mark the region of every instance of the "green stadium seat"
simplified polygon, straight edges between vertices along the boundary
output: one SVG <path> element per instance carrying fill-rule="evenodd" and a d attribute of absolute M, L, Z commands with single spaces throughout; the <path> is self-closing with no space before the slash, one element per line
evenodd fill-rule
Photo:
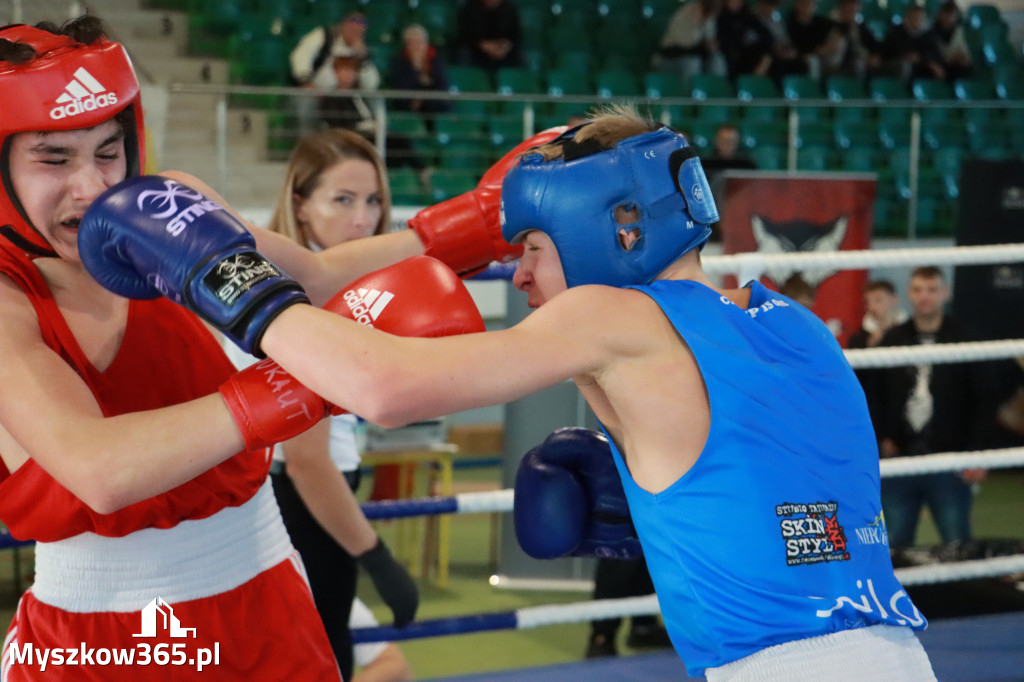
<path fill-rule="evenodd" d="M 737 77 L 736 82 L 736 97 L 746 104 L 740 111 L 744 121 L 765 121 L 769 122 L 785 120 L 787 110 L 783 107 L 760 103 L 759 100 L 774 100 L 781 99 L 781 95 L 772 79 L 766 76 L 761 76 L 750 74 L 744 74 Z"/>
<path fill-rule="evenodd" d="M 239 44 L 238 61 L 243 67 L 243 79 L 246 84 L 261 86 L 285 86 L 289 84 L 290 73 L 288 57 L 291 49 L 290 43 L 284 39 L 274 38 L 264 38 L 245 42 Z"/>
<path fill-rule="evenodd" d="M 465 193 L 475 188 L 478 181 L 479 175 L 475 171 L 467 170 L 439 169 L 431 175 L 431 184 L 430 199 L 432 203 L 443 201 Z"/>
<path fill-rule="evenodd" d="M 656 99 L 663 97 L 686 97 L 687 95 L 679 78 L 674 74 L 658 71 L 648 72 L 644 77 L 645 93 L 647 97 Z"/>
<path fill-rule="evenodd" d="M 484 135 L 481 121 L 457 115 L 435 115 L 434 120 L 434 133 L 437 143 L 442 146 L 454 143 L 481 141 Z"/>
<path fill-rule="evenodd" d="M 911 99 L 911 94 L 901 79 L 891 77 L 876 77 L 871 80 L 869 84 L 869 93 L 872 99 L 881 102 L 896 100 Z"/>
<path fill-rule="evenodd" d="M 779 123 L 759 121 L 743 122 L 740 126 L 740 131 L 742 143 L 747 149 L 754 149 L 765 144 L 786 147 L 788 133 L 786 123 Z"/>
<path fill-rule="evenodd" d="M 695 76 L 691 84 L 690 95 L 695 99 L 701 100 L 708 99 L 731 99 L 736 97 L 736 91 L 732 84 L 727 77 L 708 74 L 700 74 Z"/>
<path fill-rule="evenodd" d="M 457 22 L 457 7 L 447 0 L 420 0 L 414 9 L 410 9 L 402 26 L 406 26 L 411 23 L 418 23 L 427 29 L 431 43 L 439 48 L 443 48 L 449 44 L 449 40 L 453 33 L 453 28 Z M 396 42 L 400 42 L 401 27 L 394 36 Z"/>
<path fill-rule="evenodd" d="M 537 73 L 525 68 L 504 68 L 497 71 L 495 78 L 498 93 L 504 95 L 535 95 L 543 93 L 541 80 Z M 510 101 L 502 103 L 501 110 L 504 115 L 520 115 L 527 104 L 523 101 Z"/>
<path fill-rule="evenodd" d="M 945 196 L 950 199 L 957 199 L 959 195 L 960 174 L 961 162 L 964 153 L 960 147 L 947 146 L 936 151 L 933 156 L 933 166 L 941 180 Z"/>
<path fill-rule="evenodd" d="M 796 131 L 796 144 L 798 149 L 802 149 L 808 147 L 833 147 L 835 132 L 833 125 L 828 122 L 812 122 L 801 122 Z"/>
<path fill-rule="evenodd" d="M 203 17 L 202 24 L 205 30 L 213 35 L 226 36 L 235 33 L 244 15 L 244 9 L 242 3 L 238 0 L 211 0 L 203 3 L 201 13 Z"/>
<path fill-rule="evenodd" d="M 911 91 L 913 98 L 919 101 L 932 102 L 956 99 L 956 95 L 953 86 L 944 81 L 936 79 L 917 79 L 912 85 Z"/>
<path fill-rule="evenodd" d="M 494 86 L 488 72 L 481 68 L 469 66 L 452 66 L 448 68 L 449 82 L 449 92 L 453 94 L 474 93 L 494 93 Z M 471 117 L 482 119 L 497 112 L 497 102 L 487 102 L 477 99 L 458 97 L 453 102 L 453 111 Z"/>
<path fill-rule="evenodd" d="M 595 76 L 596 91 L 599 96 L 608 98 L 615 97 L 633 97 L 641 95 L 643 90 L 640 82 L 632 72 L 621 69 L 609 69 L 598 72 Z"/>
<path fill-rule="evenodd" d="M 429 202 L 429 195 L 422 187 L 418 173 L 410 168 L 403 167 L 390 170 L 388 174 L 393 204 L 399 206 L 419 206 Z"/>
<path fill-rule="evenodd" d="M 836 101 L 866 99 L 869 97 L 868 92 L 859 78 L 848 76 L 835 75 L 827 77 L 825 85 L 828 98 Z"/>
<path fill-rule="evenodd" d="M 450 85 L 449 91 L 453 93 L 490 93 L 495 90 L 487 71 L 481 68 L 469 66 L 451 66 L 448 70 Z"/>
<path fill-rule="evenodd" d="M 589 74 L 578 70 L 553 69 L 546 73 L 546 84 L 547 94 L 558 97 L 568 95 L 593 95 L 595 90 Z M 563 122 L 571 116 L 581 113 L 589 106 L 585 103 L 563 102 L 555 102 L 550 105 L 549 113 Z"/>
<path fill-rule="evenodd" d="M 597 5 L 598 14 L 602 17 L 621 15 L 634 15 L 638 17 L 642 16 L 641 12 L 642 8 L 638 8 L 636 0 L 598 0 Z"/>
<path fill-rule="evenodd" d="M 816 145 L 801 147 L 797 153 L 797 169 L 807 171 L 824 171 L 830 168 L 832 164 L 831 159 L 831 151 L 826 147 Z"/>
<path fill-rule="evenodd" d="M 555 53 L 568 50 L 575 50 L 584 51 L 593 50 L 594 46 L 591 32 L 569 25 L 556 24 L 547 27 L 547 45 L 549 52 Z"/>
<path fill-rule="evenodd" d="M 579 12 L 591 12 L 596 14 L 596 3 L 592 0 L 553 0 L 550 4 L 552 13 L 556 16 L 563 14 Z"/>
<path fill-rule="evenodd" d="M 890 150 L 901 148 L 906 148 L 910 143 L 910 124 L 907 118 L 894 117 L 890 119 L 884 118 L 878 122 L 878 137 L 883 148 Z"/>
<path fill-rule="evenodd" d="M 863 101 L 869 99 L 869 94 L 863 83 L 857 78 L 846 76 L 831 76 L 826 81 L 826 94 L 829 99 L 836 102 L 847 102 L 851 100 Z M 873 117 L 872 109 L 864 106 L 848 106 L 834 108 L 833 117 L 836 122 L 845 122 L 864 121 Z"/>
<path fill-rule="evenodd" d="M 851 150 L 865 147 L 874 148 L 878 143 L 877 123 L 869 121 L 836 121 L 834 125 L 834 141 L 835 147 L 841 150 Z"/>
<path fill-rule="evenodd" d="M 523 122 L 521 118 L 501 117 L 494 117 L 487 122 L 486 129 L 491 146 L 504 152 L 512 148 L 524 139 L 524 133 Z"/>
<path fill-rule="evenodd" d="M 759 170 L 777 171 L 786 169 L 787 161 L 787 151 L 785 147 L 777 145 L 763 144 L 752 149 L 749 154 Z"/>
<path fill-rule="evenodd" d="M 491 153 L 489 146 L 477 141 L 453 141 L 439 147 L 438 152 L 439 168 L 446 170 L 457 170 L 472 173 L 479 177 L 486 169 L 490 165 Z"/>
<path fill-rule="evenodd" d="M 878 155 L 876 151 L 873 147 L 853 147 L 839 152 L 839 164 L 845 170 L 855 172 L 876 172 L 878 164 Z"/>
<path fill-rule="evenodd" d="M 783 96 L 787 99 L 797 102 L 809 100 L 820 100 L 825 99 L 825 95 L 817 79 L 807 76 L 785 76 L 783 80 Z M 810 105 L 797 107 L 796 111 L 801 122 L 817 122 L 829 120 L 831 116 L 831 109 L 821 106 Z"/>
<path fill-rule="evenodd" d="M 720 124 L 712 121 L 701 121 L 697 120 L 690 123 L 684 133 L 688 143 L 696 149 L 699 154 L 707 152 L 711 149 L 715 134 Z"/>
<path fill-rule="evenodd" d="M 977 30 L 984 26 L 1001 23 L 1003 22 L 1000 10 L 997 6 L 989 4 L 980 3 L 969 5 L 966 12 L 965 21 L 966 25 L 972 29 Z"/>
<path fill-rule="evenodd" d="M 593 52 L 588 49 L 565 49 L 567 50 L 556 51 L 553 56 L 553 64 L 555 68 L 585 72 L 592 72 L 595 68 L 596 58 Z"/>
<path fill-rule="evenodd" d="M 369 44 L 396 42 L 401 42 L 401 31 L 407 23 L 405 19 L 405 10 L 402 4 L 390 2 L 375 1 L 359 9 L 365 14 L 367 21 L 367 31 L 364 40 Z M 341 11 L 337 11 L 335 21 L 345 14 Z"/>
<path fill-rule="evenodd" d="M 522 54 L 525 68 L 539 75 L 549 68 L 549 62 L 546 49 L 542 47 L 524 47 Z"/>

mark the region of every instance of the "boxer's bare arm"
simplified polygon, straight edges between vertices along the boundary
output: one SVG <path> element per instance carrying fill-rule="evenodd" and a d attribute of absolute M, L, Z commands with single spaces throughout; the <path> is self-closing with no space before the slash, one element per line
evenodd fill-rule
<path fill-rule="evenodd" d="M 272 323 L 262 341 L 263 350 L 310 387 L 333 402 L 386 427 L 481 406 L 504 403 L 579 375 L 599 375 L 622 358 L 643 353 L 643 335 L 637 333 L 629 312 L 614 313 L 616 303 L 626 304 L 637 293 L 605 287 L 577 287 L 558 295 L 517 325 L 507 330 L 439 339 L 411 339 L 382 334 L 307 306 L 293 306 Z M 622 324 L 608 322 L 627 315 Z"/>
<path fill-rule="evenodd" d="M 406 230 L 344 243 L 317 254 L 284 236 L 261 228 L 245 220 L 217 193 L 203 181 L 189 174 L 176 171 L 168 171 L 161 174 L 197 190 L 210 197 L 222 205 L 244 224 L 255 237 L 258 251 L 302 284 L 314 305 L 322 305 L 348 283 L 359 277 L 397 262 L 423 253 L 424 247 L 414 230 Z"/>
<path fill-rule="evenodd" d="M 217 394 L 172 407 L 105 418 L 88 387 L 76 372 L 44 343 L 33 308 L 16 284 L 0 275 L 0 384 L 4 387 L 0 394 L 0 455 L 8 469 L 13 471 L 31 457 L 59 482 L 97 512 L 107 513 L 180 485 L 244 448 L 241 436 L 222 398 Z"/>

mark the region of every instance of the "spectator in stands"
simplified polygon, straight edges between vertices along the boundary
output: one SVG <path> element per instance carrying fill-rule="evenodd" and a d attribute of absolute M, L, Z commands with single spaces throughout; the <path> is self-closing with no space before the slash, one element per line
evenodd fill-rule
<path fill-rule="evenodd" d="M 359 94 L 350 92 L 340 92 L 358 88 L 360 59 L 351 57 L 336 57 L 331 61 L 335 78 L 335 91 L 320 98 L 320 110 L 323 122 L 329 127 L 345 128 L 356 132 L 371 140 L 376 139 L 376 120 L 370 104 Z M 423 182 L 429 173 L 428 166 L 415 150 L 409 139 L 401 135 L 390 133 L 386 136 L 386 150 L 385 157 L 388 167 L 410 166 L 419 172 Z"/>
<path fill-rule="evenodd" d="M 765 58 L 762 59 L 761 68 L 755 69 L 754 74 L 767 75 L 780 79 L 787 75 L 808 73 L 809 69 L 808 64 L 789 37 L 786 25 L 779 12 L 780 0 L 755 0 L 752 11 L 762 30 L 762 42 L 767 48 Z"/>
<path fill-rule="evenodd" d="M 290 54 L 291 75 L 295 85 L 320 91 L 336 89 L 337 78 L 333 63 L 335 58 L 346 57 L 355 60 L 357 67 L 356 87 L 367 90 L 378 89 L 381 80 L 378 69 L 371 59 L 365 40 L 368 23 L 365 15 L 360 12 L 349 12 L 334 26 L 320 26 L 313 29 L 302 37 Z M 295 101 L 299 120 L 299 135 L 307 134 L 316 128 L 316 99 L 311 97 L 296 97 Z"/>
<path fill-rule="evenodd" d="M 716 22 L 716 31 L 720 49 L 726 62 L 729 77 L 734 80 L 738 75 L 750 73 L 766 74 L 771 64 L 771 52 L 772 38 L 748 6 L 746 0 L 724 0 L 724 4 Z"/>
<path fill-rule="evenodd" d="M 879 402 L 877 430 L 881 457 L 910 456 L 941 452 L 961 452 L 982 447 L 991 407 L 981 388 L 980 371 L 976 363 L 922 364 L 881 370 L 876 398 Z M 959 472 L 949 471 L 933 474 L 882 478 L 881 496 L 890 545 L 895 550 L 913 546 L 922 506 L 927 503 L 944 544 L 971 540 L 970 514 L 973 498 L 972 485 L 986 476 L 984 468 Z M 880 343 L 881 347 L 926 345 L 936 343 L 956 343 L 972 340 L 962 325 L 945 313 L 944 307 L 950 296 L 941 270 L 933 266 L 922 266 L 912 272 L 907 293 L 912 309 L 910 319 L 886 332 Z"/>
<path fill-rule="evenodd" d="M 436 47 L 430 44 L 427 30 L 419 24 L 410 24 L 402 33 L 404 48 L 393 60 L 389 71 L 392 88 L 402 90 L 415 90 L 448 92 L 449 84 L 446 61 Z M 392 105 L 395 109 L 420 113 L 424 115 L 428 128 L 433 129 L 433 114 L 449 112 L 452 104 L 447 100 L 425 99 L 413 99 L 411 100 L 395 100 Z"/>
<path fill-rule="evenodd" d="M 673 15 L 662 37 L 659 47 L 653 57 L 652 64 L 656 69 L 676 74 L 684 86 L 696 75 L 703 73 L 723 76 L 727 74 L 726 62 L 719 48 L 717 37 L 717 19 L 722 9 L 722 0 L 696 0 L 682 5 Z"/>
<path fill-rule="evenodd" d="M 879 279 L 868 282 L 864 289 L 865 314 L 860 329 L 851 336 L 847 345 L 851 348 L 871 348 L 879 345 L 885 333 L 894 326 L 905 322 L 907 318 L 906 312 L 900 308 L 900 301 L 894 285 L 889 280 Z"/>
<path fill-rule="evenodd" d="M 882 69 L 886 75 L 898 77 L 907 82 L 921 78 L 942 78 L 946 75 L 942 65 L 942 57 L 935 40 L 929 33 L 928 20 L 925 7 L 911 4 L 907 6 L 900 23 L 892 26 L 886 34 L 882 44 L 883 62 Z"/>
<path fill-rule="evenodd" d="M 860 328 L 848 338 L 847 348 L 856 349 L 873 348 L 880 344 L 884 335 L 889 329 L 906 321 L 908 315 L 900 307 L 899 297 L 893 284 L 889 280 L 879 279 L 868 282 L 864 289 L 863 296 L 866 311 Z M 877 432 L 880 417 L 878 413 L 879 403 L 877 398 L 881 369 L 856 369 L 855 373 L 860 381 L 867 398 L 869 411 Z"/>
<path fill-rule="evenodd" d="M 521 25 L 518 7 L 510 0 L 466 0 L 458 15 L 458 40 L 460 60 L 463 64 L 480 67 L 492 71 L 506 67 L 518 67 L 522 65 Z"/>
<path fill-rule="evenodd" d="M 963 27 L 961 10 L 954 0 L 948 0 L 938 7 L 930 34 L 930 38 L 933 42 L 941 57 L 941 63 L 945 78 L 951 82 L 958 79 L 970 77 L 972 73 L 972 62 Z"/>
<path fill-rule="evenodd" d="M 745 154 L 741 142 L 741 136 L 738 127 L 730 123 L 724 123 L 717 128 L 712 143 L 711 153 L 701 158 L 702 165 L 709 183 L 716 204 L 723 208 L 725 204 L 723 172 L 727 170 L 756 170 L 757 164 Z M 717 241 L 721 239 L 720 222 L 714 222 L 712 226 L 711 241 Z"/>
<path fill-rule="evenodd" d="M 779 292 L 805 307 L 809 310 L 813 309 L 816 299 L 816 288 L 806 281 L 801 272 L 796 272 L 787 278 L 779 287 Z"/>
<path fill-rule="evenodd" d="M 826 67 L 826 73 L 856 77 L 863 80 L 882 65 L 881 53 L 882 45 L 872 31 L 864 24 L 860 15 L 862 6 L 861 0 L 839 0 L 830 17 L 833 21 L 833 30 L 841 42 L 841 46 L 834 61 Z"/>
<path fill-rule="evenodd" d="M 792 44 L 801 58 L 807 64 L 809 76 L 819 79 L 824 75 L 833 71 L 833 65 L 838 61 L 843 45 L 841 36 L 834 28 L 834 22 L 824 16 L 817 13 L 817 0 L 796 0 L 786 22 L 786 30 Z"/>

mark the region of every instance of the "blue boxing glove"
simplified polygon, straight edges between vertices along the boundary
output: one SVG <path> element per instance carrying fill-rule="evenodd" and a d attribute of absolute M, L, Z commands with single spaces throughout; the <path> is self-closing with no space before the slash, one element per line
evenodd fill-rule
<path fill-rule="evenodd" d="M 514 522 L 517 538 L 524 551 L 533 558 L 546 559 L 570 556 L 613 558 L 630 558 L 643 555 L 630 515 L 622 484 L 606 437 L 594 431 L 574 427 L 557 429 L 522 459 L 517 473 L 514 492 Z"/>
<path fill-rule="evenodd" d="M 289 305 L 310 302 L 302 287 L 256 251 L 254 238 L 242 224 L 222 206 L 201 193 L 171 179 L 158 176 L 143 176 L 128 179 L 110 188 L 95 199 L 81 219 L 78 241 L 79 254 L 85 267 L 98 282 L 110 291 L 129 298 L 153 298 L 162 295 L 192 310 L 250 354 L 263 357 L 258 344 L 268 324 Z"/>

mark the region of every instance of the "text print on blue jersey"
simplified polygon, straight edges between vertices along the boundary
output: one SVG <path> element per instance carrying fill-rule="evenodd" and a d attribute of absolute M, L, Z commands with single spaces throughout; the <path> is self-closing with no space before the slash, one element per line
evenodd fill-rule
<path fill-rule="evenodd" d="M 780 522 L 781 535 L 785 540 L 787 565 L 791 566 L 836 561 L 846 561 L 850 559 L 845 532 L 838 519 L 838 505 L 835 501 L 808 503 L 786 503 L 776 506 L 776 516 L 782 518 Z"/>
<path fill-rule="evenodd" d="M 816 615 L 821 618 L 830 618 L 834 612 L 848 606 L 862 614 L 872 614 L 876 611 L 882 622 L 890 622 L 900 626 L 922 627 L 927 622 L 904 590 L 898 589 L 885 601 L 884 594 L 880 597 L 874 583 L 871 579 L 862 580 L 858 579 L 855 586 L 860 590 L 860 594 L 853 596 L 840 596 L 834 599 L 834 605 L 828 608 L 815 610 Z M 849 623 L 851 627 L 871 624 L 879 621 L 874 618 L 861 618 L 859 624 Z M 912 613 L 902 613 L 900 605 L 904 600 Z M 811 596 L 808 598 L 821 602 L 824 598 Z M 869 596 L 873 605 L 869 601 Z"/>

